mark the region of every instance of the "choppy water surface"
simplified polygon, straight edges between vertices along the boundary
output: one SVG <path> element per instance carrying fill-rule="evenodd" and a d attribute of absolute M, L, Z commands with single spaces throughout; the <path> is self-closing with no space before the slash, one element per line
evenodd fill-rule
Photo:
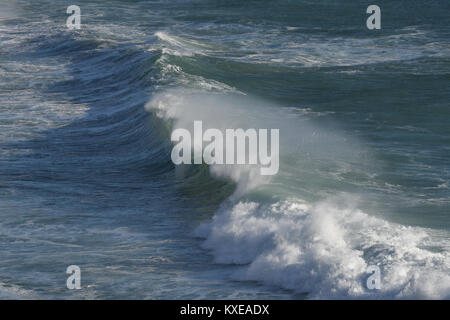
<path fill-rule="evenodd" d="M 361 1 L 152 1 L 77 1 L 82 11 L 82 29 L 70 31 L 65 25 L 67 1 L 2 0 L 0 19 L 0 298 L 250 298 L 450 298 L 450 215 L 450 126 L 450 34 L 448 1 L 431 1 L 425 6 L 407 1 L 377 1 L 382 11 L 382 30 L 370 32 L 365 26 L 367 2 Z M 214 166 L 175 167 L 170 160 L 172 127 L 186 127 L 196 119 L 213 128 L 280 128 L 280 173 L 273 178 L 262 178 L 249 168 Z M 75 264 L 82 269 L 82 290 L 67 290 L 65 268 Z M 369 265 L 380 265 L 382 276 L 381 290 L 368 291 L 365 284 Z"/>

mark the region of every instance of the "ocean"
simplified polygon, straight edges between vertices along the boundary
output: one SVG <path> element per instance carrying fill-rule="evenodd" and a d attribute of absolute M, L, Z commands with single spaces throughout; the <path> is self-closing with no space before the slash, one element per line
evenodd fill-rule
<path fill-rule="evenodd" d="M 25 299 L 450 299 L 450 59 L 450 2 L 446 0 L 421 1 L 313 1 L 309 0 L 251 1 L 177 0 L 171 1 L 79 0 L 75 3 L 81 10 L 80 30 L 66 27 L 68 1 L 52 0 L 0 0 L 0 298 Z M 280 134 L 279 171 L 275 176 L 262 176 L 250 165 L 173 165 L 171 133 L 175 127 L 188 127 L 200 119 L 208 128 L 276 128 Z M 381 8 L 381 29 L 368 30 L 366 8 L 373 3 Z M 81 269 L 81 290 L 71 290 L 66 286 L 68 265 Z M 374 290 L 366 286 L 372 265 L 380 269 L 379 287 Z"/>

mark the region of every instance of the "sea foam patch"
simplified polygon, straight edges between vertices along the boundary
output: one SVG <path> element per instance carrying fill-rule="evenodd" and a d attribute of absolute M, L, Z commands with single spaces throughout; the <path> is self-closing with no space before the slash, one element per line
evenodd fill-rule
<path fill-rule="evenodd" d="M 307 294 L 311 298 L 423 298 L 434 299 L 450 297 L 450 257 L 447 251 L 433 252 L 423 248 L 424 241 L 429 238 L 428 231 L 421 228 L 407 227 L 388 222 L 369 215 L 358 209 L 354 199 L 347 195 L 343 195 L 312 204 L 296 199 L 281 201 L 271 204 L 263 204 L 251 201 L 241 201 L 232 206 L 220 210 L 211 222 L 201 225 L 196 231 L 196 235 L 206 239 L 204 247 L 212 251 L 217 263 L 239 264 L 243 265 L 241 271 L 235 274 L 235 278 L 241 280 L 254 280 Z M 372 290 L 366 285 L 370 274 L 371 266 L 377 266 L 381 271 L 379 290 Z"/>

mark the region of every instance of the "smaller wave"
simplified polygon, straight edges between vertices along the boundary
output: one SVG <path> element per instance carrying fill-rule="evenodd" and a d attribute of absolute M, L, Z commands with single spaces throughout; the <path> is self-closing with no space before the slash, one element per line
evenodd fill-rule
<path fill-rule="evenodd" d="M 164 42 L 163 53 L 179 56 L 185 56 L 202 55 L 206 54 L 204 50 L 211 50 L 212 46 L 197 41 L 192 39 L 187 39 L 180 37 L 172 35 L 162 31 L 159 31 L 154 34 L 160 41 Z"/>
<path fill-rule="evenodd" d="M 243 30 L 247 30 L 246 36 L 241 35 L 237 38 L 234 33 L 216 39 L 212 36 L 192 39 L 194 36 L 190 34 L 174 35 L 164 31 L 159 31 L 154 34 L 163 44 L 162 52 L 175 56 L 208 56 L 218 57 L 229 60 L 249 63 L 299 66 L 306 67 L 344 67 L 396 62 L 402 62 L 429 57 L 448 57 L 450 53 L 446 44 L 441 41 L 432 41 L 434 35 L 432 33 L 413 26 L 399 30 L 396 34 L 367 39 L 368 38 L 352 38 L 332 37 L 319 34 L 315 35 L 310 35 L 297 32 L 293 27 L 287 27 L 288 31 L 275 29 L 269 30 L 256 28 L 251 31 L 239 26 Z"/>

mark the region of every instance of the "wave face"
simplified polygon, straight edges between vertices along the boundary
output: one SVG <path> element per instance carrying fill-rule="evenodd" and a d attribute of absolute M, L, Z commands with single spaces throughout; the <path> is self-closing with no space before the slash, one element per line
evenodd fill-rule
<path fill-rule="evenodd" d="M 130 2 L 78 1 L 82 11 L 82 29 L 73 32 L 65 28 L 65 1 L 11 1 L 0 14 L 0 252 L 0 298 L 222 298 L 403 299 L 407 298 L 450 299 L 450 165 L 448 117 L 450 58 L 450 27 L 444 22 L 450 11 L 447 1 L 435 1 L 424 9 L 405 1 L 382 5 L 382 32 L 373 33 L 364 27 L 365 2 L 255 1 L 186 1 Z M 256 166 L 174 166 L 170 159 L 170 132 L 176 128 L 191 129 L 194 120 L 202 120 L 205 128 L 280 128 L 280 172 L 273 177 L 261 176 Z M 83 271 L 83 290 L 73 293 L 64 288 L 66 267 L 76 263 Z M 369 290 L 366 285 L 370 265 L 381 268 L 381 289 Z"/>

